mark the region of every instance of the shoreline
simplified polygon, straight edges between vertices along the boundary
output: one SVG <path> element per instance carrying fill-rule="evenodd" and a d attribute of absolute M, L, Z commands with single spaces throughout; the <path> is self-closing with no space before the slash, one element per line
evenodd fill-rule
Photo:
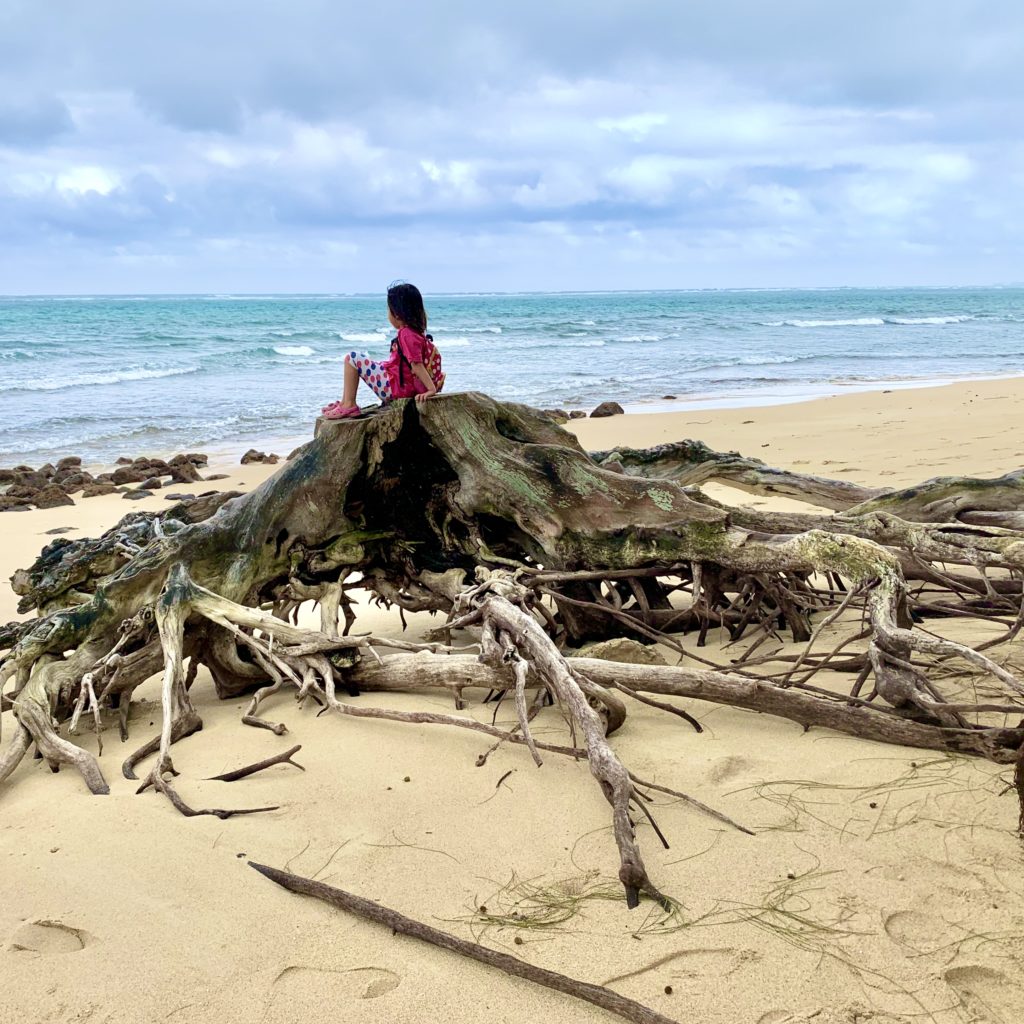
<path fill-rule="evenodd" d="M 940 389 L 1008 381 L 1024 381 L 1023 369 L 1020 373 L 952 378 L 897 378 L 868 382 L 831 382 L 802 386 L 799 394 L 786 394 L 786 385 L 735 394 L 623 403 L 624 415 L 632 417 L 662 416 L 695 412 L 719 412 L 732 414 L 806 405 L 849 397 L 878 395 L 890 392 L 936 391 Z M 311 411 L 308 433 L 284 433 L 251 437 L 244 441 L 222 440 L 208 443 L 184 444 L 175 448 L 133 451 L 126 445 L 107 461 L 83 457 L 83 465 L 90 470 L 108 470 L 119 456 L 167 459 L 186 450 L 199 450 L 208 455 L 210 470 L 216 465 L 219 473 L 238 466 L 240 457 L 250 449 L 279 454 L 282 463 L 291 451 L 310 440 L 317 413 Z M 0 452 L 0 468 L 9 468 L 25 462 L 23 455 Z M 55 463 L 62 458 L 80 455 L 75 451 L 48 452 L 40 464 Z M 614 399 L 595 397 L 584 410 L 588 416 L 570 422 L 567 427 L 589 421 L 591 409 L 601 402 Z"/>

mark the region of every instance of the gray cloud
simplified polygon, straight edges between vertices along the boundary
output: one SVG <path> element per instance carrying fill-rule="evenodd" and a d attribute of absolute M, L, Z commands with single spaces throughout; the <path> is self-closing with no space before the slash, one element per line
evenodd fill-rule
<path fill-rule="evenodd" d="M 986 280 L 1019 276 L 1024 214 L 1024 145 L 1017 140 L 1024 110 L 1024 11 L 1017 2 L 825 4 L 802 0 L 771 6 L 755 0 L 683 5 L 646 1 L 407 4 L 383 0 L 369 9 L 318 0 L 263 5 L 185 0 L 163 5 L 7 1 L 0 20 L 0 252 L 6 291 L 187 290 L 195 280 L 215 289 L 356 289 L 420 266 L 437 287 L 587 287 Z"/>

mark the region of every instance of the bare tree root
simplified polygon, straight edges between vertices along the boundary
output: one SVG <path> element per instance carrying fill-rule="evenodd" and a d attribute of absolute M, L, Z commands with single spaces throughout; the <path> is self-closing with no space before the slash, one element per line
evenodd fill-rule
<path fill-rule="evenodd" d="M 15 732 L 0 755 L 0 776 L 10 776 L 33 742 L 51 765 L 73 764 L 94 793 L 107 791 L 97 760 L 59 734 L 91 716 L 100 746 L 104 709 L 116 707 L 123 739 L 127 735 L 132 694 L 143 680 L 161 671 L 161 733 L 123 761 L 129 778 L 145 757 L 155 759 L 143 781 L 188 815 L 196 813 L 175 792 L 171 747 L 203 726 L 189 693 L 201 665 L 208 669 L 218 697 L 247 697 L 242 722 L 282 734 L 287 726 L 263 718 L 268 703 L 283 694 L 344 716 L 470 729 L 498 742 L 523 744 L 537 763 L 547 751 L 586 760 L 608 802 L 628 902 L 661 895 L 646 874 L 633 823 L 650 815 L 643 784 L 619 761 L 608 739 L 627 724 L 627 696 L 698 725 L 691 715 L 659 697 L 694 697 L 873 739 L 1012 762 L 1024 743 L 1024 728 L 1005 717 L 1024 707 L 1024 687 L 1006 653 L 1024 625 L 1024 541 L 1020 473 L 994 481 L 930 481 L 919 494 L 867 492 L 853 485 L 780 473 L 753 461 L 682 449 L 594 462 L 572 437 L 532 410 L 468 394 L 392 404 L 373 417 L 318 423 L 316 438 L 255 491 L 155 513 L 133 513 L 99 539 L 53 543 L 15 581 L 24 608 L 40 618 L 0 629 L 0 702 L 10 706 Z M 463 709 L 465 689 L 477 686 L 511 696 L 516 722 L 504 728 L 465 715 L 394 711 L 338 698 L 365 689 L 418 689 L 441 688 Z M 843 514 L 794 516 L 726 508 L 676 481 L 714 478 L 802 496 Z M 428 645 L 352 634 L 358 590 L 387 607 L 440 614 L 442 624 Z M 626 665 L 563 656 L 564 648 L 624 636 L 662 643 L 697 667 Z M 922 626 L 970 617 L 1001 633 L 972 648 Z M 537 709 L 550 699 L 569 731 L 565 746 L 541 742 L 533 734 Z M 727 670 L 698 649 L 716 637 L 742 647 Z M 828 669 L 852 673 L 848 693 L 833 693 L 817 675 Z M 319 629 L 299 627 L 299 610 L 309 601 L 319 605 Z M 974 702 L 955 674 L 984 678 Z M 461 630 L 473 630 L 466 648 L 452 646 Z M 674 635 L 696 632 L 697 648 Z M 800 647 L 782 649 L 786 633 Z"/>
<path fill-rule="evenodd" d="M 464 940 L 401 914 L 377 903 L 314 880 L 301 877 L 249 860 L 249 865 L 269 879 L 292 892 L 313 897 L 360 917 L 383 925 L 396 933 L 402 933 L 496 968 L 506 973 L 583 1000 L 638 1024 L 677 1024 L 672 1019 L 606 988 L 577 980 L 524 962 L 510 955 L 491 950 L 477 943 Z"/>

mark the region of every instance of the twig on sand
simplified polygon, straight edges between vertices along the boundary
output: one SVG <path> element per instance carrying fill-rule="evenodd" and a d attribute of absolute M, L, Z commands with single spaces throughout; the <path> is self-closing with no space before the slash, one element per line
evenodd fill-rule
<path fill-rule="evenodd" d="M 214 777 L 210 777 L 207 781 L 219 781 L 232 782 L 251 775 L 272 766 L 283 763 L 288 763 L 305 772 L 305 768 L 291 759 L 301 749 L 301 745 L 296 745 L 291 748 L 277 755 L 252 764 Z"/>

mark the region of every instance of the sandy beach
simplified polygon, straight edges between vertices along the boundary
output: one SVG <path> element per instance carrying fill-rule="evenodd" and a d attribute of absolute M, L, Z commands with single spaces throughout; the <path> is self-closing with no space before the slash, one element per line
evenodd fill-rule
<path fill-rule="evenodd" d="M 552 757 L 536 769 L 524 748 L 499 748 L 480 769 L 474 761 L 490 744 L 472 734 L 393 723 L 331 719 L 281 696 L 266 712 L 289 727 L 286 738 L 239 725 L 244 699 L 219 702 L 203 669 L 192 691 L 204 730 L 175 747 L 180 789 L 195 806 L 281 805 L 271 813 L 231 819 L 182 818 L 164 800 L 120 777 L 117 727 L 106 730 L 102 765 L 112 787 L 109 797 L 91 797 L 77 774 L 27 759 L 0 788 L 0 1020 L 61 1024 L 172 1021 L 272 1024 L 318 1018 L 350 1022 L 609 1021 L 619 1018 L 280 890 L 246 866 L 250 859 L 314 877 L 552 970 L 611 987 L 676 1020 L 723 1024 L 1012 1023 L 1024 1017 L 1024 867 L 1010 769 L 985 762 L 878 744 L 710 703 L 678 700 L 707 730 L 698 736 L 673 717 L 637 704 L 612 745 L 640 775 L 679 788 L 755 830 L 745 836 L 666 797 L 657 801 L 659 822 L 672 847 L 664 851 L 646 825 L 638 830 L 648 867 L 681 908 L 669 922 L 647 904 L 629 913 L 619 897 L 607 806 L 584 764 Z M 941 475 L 996 476 L 1024 465 L 1024 377 L 844 395 L 791 405 L 633 415 L 573 421 L 570 426 L 588 450 L 692 438 L 781 467 L 876 486 L 908 485 Z M 18 617 L 10 574 L 30 563 L 55 528 L 72 527 L 69 537 L 95 536 L 129 512 L 168 506 L 158 491 L 139 503 L 114 495 L 76 500 L 75 506 L 0 515 L 0 623 Z M 530 890 L 569 910 L 555 927 L 506 927 L 493 918 L 523 910 Z M 293 743 L 305 772 L 282 765 L 227 788 L 208 777 L 276 753 Z M 277 469 L 233 459 L 218 484 L 173 485 L 172 491 L 249 490 Z M 160 729 L 159 689 L 152 680 L 136 693 L 131 747 Z M 707 493 L 727 503 L 790 511 L 810 506 L 708 484 Z M 366 694 L 367 705 L 451 711 L 444 695 Z M 356 629 L 399 635 L 398 617 L 361 604 Z M 537 736 L 564 742 L 562 723 L 549 708 L 538 718 Z M 408 638 L 437 623 L 421 613 L 409 617 Z M 716 640 L 703 653 L 724 662 L 731 656 Z M 75 741 L 95 753 L 96 737 L 84 727 Z M 489 721 L 493 708 L 471 704 L 468 713 Z"/>

